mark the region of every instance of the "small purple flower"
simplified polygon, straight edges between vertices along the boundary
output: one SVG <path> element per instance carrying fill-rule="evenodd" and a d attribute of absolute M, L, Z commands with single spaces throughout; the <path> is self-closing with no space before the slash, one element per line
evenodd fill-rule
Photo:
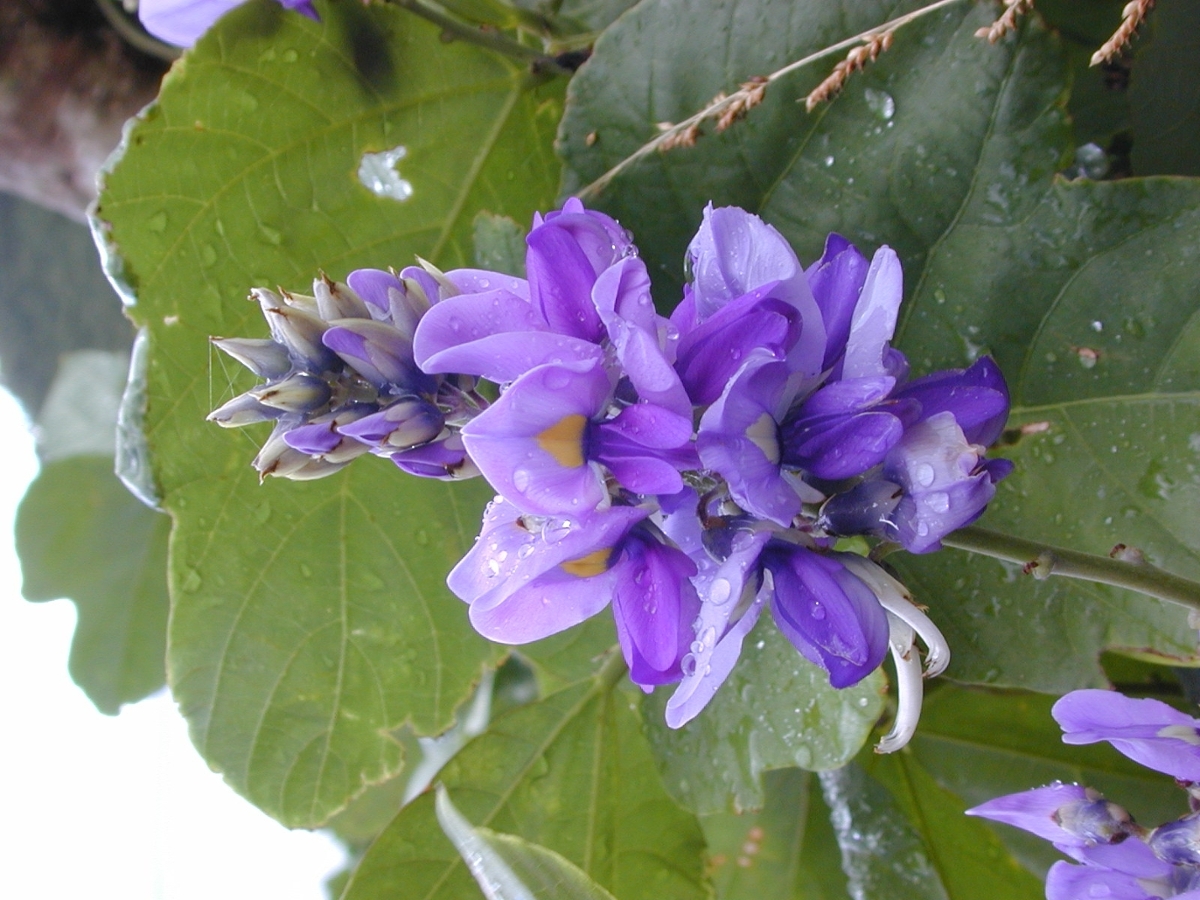
<path fill-rule="evenodd" d="M 1119 843 L 1131 835 L 1131 819 L 1124 809 L 1105 800 L 1095 792 L 1080 785 L 1057 782 L 1051 785 L 993 799 L 966 811 L 968 815 L 979 816 L 1020 828 L 1051 842 L 1059 850 L 1081 860 L 1080 852 L 1085 848 L 1103 844 Z"/>
<path fill-rule="evenodd" d="M 181 47 L 190 47 L 225 13 L 244 2 L 244 0 L 140 0 L 138 7 L 138 16 L 146 31 L 165 42 Z M 281 5 L 317 21 L 318 16 L 310 0 L 277 0 Z"/>
<path fill-rule="evenodd" d="M 1063 741 L 1069 744 L 1084 744 L 1107 741 L 1124 755 L 1144 766 L 1188 782 L 1200 782 L 1200 721 L 1154 699 L 1132 699 L 1113 691 L 1090 689 L 1071 692 L 1056 702 L 1051 712 L 1064 730 Z"/>
<path fill-rule="evenodd" d="M 615 417 L 607 418 L 613 391 L 608 373 L 597 361 L 571 367 L 550 365 L 536 367 L 514 382 L 489 409 L 462 428 L 466 449 L 487 480 L 504 497 L 525 511 L 541 514 L 585 514 L 609 501 L 606 473 L 611 472 L 622 486 L 637 494 L 677 493 L 684 485 L 679 470 L 693 465 L 690 420 L 648 403 L 624 407 Z"/>

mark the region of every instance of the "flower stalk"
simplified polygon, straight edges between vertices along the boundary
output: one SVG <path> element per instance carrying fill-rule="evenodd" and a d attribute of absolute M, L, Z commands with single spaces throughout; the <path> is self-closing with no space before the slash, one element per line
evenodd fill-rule
<path fill-rule="evenodd" d="M 975 526 L 967 526 L 942 539 L 943 545 L 1023 565 L 1028 573 L 1039 579 L 1056 576 L 1080 579 L 1127 589 L 1186 607 L 1191 610 L 1200 611 L 1200 583 L 1172 574 L 1145 562 L 1129 561 L 1124 547 L 1119 544 L 1116 558 L 1105 557 L 1057 547 Z"/>

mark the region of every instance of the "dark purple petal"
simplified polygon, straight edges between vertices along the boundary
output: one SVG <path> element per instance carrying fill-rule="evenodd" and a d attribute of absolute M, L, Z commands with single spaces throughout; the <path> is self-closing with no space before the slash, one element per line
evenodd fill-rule
<path fill-rule="evenodd" d="M 805 274 L 823 319 L 826 332 L 826 344 L 822 368 L 830 369 L 844 354 L 850 331 L 853 314 L 870 266 L 865 258 L 849 241 L 837 234 L 830 234 L 827 238 L 823 255 Z"/>
<path fill-rule="evenodd" d="M 897 392 L 896 397 L 914 399 L 921 403 L 921 420 L 943 412 L 951 412 L 970 443 L 989 446 L 1000 436 L 1007 418 L 1009 407 L 1009 396 L 1006 383 L 998 367 L 989 357 L 982 357 L 967 369 L 936 372 L 907 384 Z"/>
<path fill-rule="evenodd" d="M 697 573 L 696 565 L 680 550 L 664 545 L 648 533 L 634 529 L 623 542 L 620 557 L 614 569 L 617 574 L 613 611 L 622 650 L 630 670 L 631 680 L 644 687 L 678 681 L 682 676 L 681 661 L 688 651 L 693 637 L 692 624 L 700 612 L 700 601 L 689 578 Z"/>
<path fill-rule="evenodd" d="M 1071 692 L 1056 702 L 1051 712 L 1064 730 L 1063 741 L 1069 744 L 1085 744 L 1108 740 L 1119 752 L 1142 765 L 1185 781 L 1200 781 L 1200 721 L 1156 700 L 1128 698 L 1116 692 L 1092 689 Z"/>
<path fill-rule="evenodd" d="M 552 331 L 598 343 L 604 328 L 590 294 L 599 272 L 585 248 L 580 244 L 578 230 L 567 226 L 576 219 L 568 216 L 569 222 L 556 220 L 534 228 L 527 237 L 528 250 L 526 264 L 532 302 Z"/>
<path fill-rule="evenodd" d="M 298 12 L 315 21 L 320 21 L 319 17 L 310 0 L 278 0 L 283 7 Z"/>
<path fill-rule="evenodd" d="M 564 366 L 539 366 L 517 379 L 494 404 L 462 428 L 463 441 L 473 461 L 497 492 L 527 511 L 544 514 L 570 513 L 581 514 L 593 510 L 608 497 L 600 475 L 589 462 L 587 443 L 590 420 L 600 414 L 607 405 L 610 389 L 608 376 L 601 365 L 591 364 L 585 369 L 571 369 Z"/>
<path fill-rule="evenodd" d="M 1164 824 L 1155 829 L 1147 840 L 1148 845 L 1159 859 L 1176 866 L 1184 865 L 1193 867 L 1200 866 L 1200 814 L 1194 813 L 1178 820 Z"/>
<path fill-rule="evenodd" d="M 733 300 L 767 284 L 790 280 L 802 273 L 801 266 L 788 242 L 772 227 L 756 216 L 736 207 L 714 208 L 710 203 L 704 211 L 702 224 L 689 245 L 687 255 L 693 277 L 697 316 L 702 322 Z"/>
<path fill-rule="evenodd" d="M 474 341 L 449 348 L 429 357 L 423 365 L 427 372 L 454 372 L 477 375 L 501 384 L 509 383 L 535 367 L 548 364 L 576 366 L 602 360 L 603 352 L 600 346 L 580 339 L 545 331 L 513 332 L 486 336 Z"/>
<path fill-rule="evenodd" d="M 903 490 L 900 485 L 880 479 L 870 479 L 860 483 L 848 491 L 835 494 L 822 506 L 819 524 L 830 533 L 845 536 L 856 535 L 895 536 L 895 528 L 892 515 L 903 497 Z"/>
<path fill-rule="evenodd" d="M 691 400 L 699 406 L 709 405 L 719 396 L 733 376 L 753 353 L 764 353 L 782 360 L 794 344 L 800 332 L 800 319 L 794 308 L 784 302 L 756 292 L 738 298 L 722 308 L 714 315 L 681 337 L 677 351 L 676 368 Z"/>
<path fill-rule="evenodd" d="M 289 430 L 283 436 L 286 443 L 292 448 L 313 456 L 320 456 L 333 451 L 342 442 L 343 437 L 335 431 L 332 423 L 324 423 L 300 426 Z"/>
<path fill-rule="evenodd" d="M 880 665 L 887 650 L 889 630 L 886 613 L 876 596 L 863 581 L 846 569 L 834 554 L 820 554 L 776 539 L 762 553 L 762 564 L 773 576 L 772 613 L 781 631 L 804 656 L 829 671 L 831 686 L 842 688 L 858 683 Z"/>
<path fill-rule="evenodd" d="M 596 275 L 625 257 L 636 256 L 637 251 L 630 234 L 608 215 L 592 210 L 587 210 L 578 198 L 568 198 L 561 210 L 548 212 L 540 221 L 535 220 L 534 232 L 548 226 L 562 230 L 570 236 L 588 259 Z"/>

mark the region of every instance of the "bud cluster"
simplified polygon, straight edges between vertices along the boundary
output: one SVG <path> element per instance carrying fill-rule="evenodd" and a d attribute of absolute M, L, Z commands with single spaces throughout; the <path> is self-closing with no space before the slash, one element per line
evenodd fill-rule
<path fill-rule="evenodd" d="M 984 455 L 1003 427 L 1009 406 L 1005 382 L 992 360 L 911 380 L 905 356 L 890 346 L 904 286 L 897 254 L 883 246 L 870 261 L 837 234 L 807 271 L 778 231 L 742 209 L 709 207 L 686 256 L 691 278 L 670 318 L 655 311 L 648 272 L 629 234 L 612 219 L 575 201 L 536 219 L 527 240 L 526 279 L 472 269 L 351 273 L 346 287 L 319 280 L 313 299 L 256 291 L 272 329 L 272 341 L 217 343 L 269 381 L 211 414 L 225 425 L 272 417 L 277 427 L 256 464 L 260 472 L 313 478 L 369 450 L 416 474 L 454 477 L 478 470 L 496 490 L 477 543 L 449 576 L 448 585 L 468 604 L 475 629 L 493 640 L 519 645 L 564 630 L 610 606 L 632 679 L 645 689 L 676 682 L 667 722 L 677 728 L 699 713 L 735 665 L 745 637 L 765 609 L 799 652 L 826 670 L 834 687 L 854 685 L 877 668 L 890 649 L 898 670 L 900 714 L 880 749 L 897 749 L 911 736 L 919 712 L 922 676 L 941 672 L 949 660 L 944 638 L 899 582 L 873 561 L 834 549 L 839 538 L 860 535 L 892 541 L 917 554 L 937 550 L 943 536 L 980 516 L 1011 464 Z M 499 398 L 488 406 L 474 390 L 476 377 L 499 384 Z M 916 639 L 928 648 L 923 669 Z"/>

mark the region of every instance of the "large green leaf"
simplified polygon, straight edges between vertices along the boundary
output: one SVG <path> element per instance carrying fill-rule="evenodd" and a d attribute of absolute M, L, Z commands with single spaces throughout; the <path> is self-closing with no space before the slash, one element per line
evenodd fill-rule
<path fill-rule="evenodd" d="M 1141 175 L 1159 174 L 1200 175 L 1200 150 L 1196 139 L 1200 126 L 1200 8 L 1186 0 L 1162 0 L 1142 28 L 1134 46 L 1136 53 L 1129 93 L 1133 128 L 1132 160 L 1135 173 Z"/>
<path fill-rule="evenodd" d="M 257 485 L 248 464 L 265 433 L 229 433 L 204 422 L 205 413 L 250 382 L 209 348 L 207 336 L 265 334 L 259 311 L 243 299 L 251 285 L 281 285 L 302 290 L 321 268 L 339 278 L 356 266 L 404 266 L 418 254 L 445 267 L 471 263 L 474 216 L 484 209 L 522 221 L 551 202 L 559 174 L 550 144 L 561 107 L 561 87 L 537 84 L 521 68 L 476 47 L 441 42 L 434 27 L 396 8 L 318 3 L 320 24 L 261 1 L 240 7 L 222 20 L 168 75 L 159 102 L 130 130 L 122 157 L 108 175 L 97 214 L 112 273 L 137 299 L 131 313 L 149 332 L 145 428 L 163 504 L 176 520 L 171 549 L 172 624 L 169 667 L 176 696 L 209 763 L 262 808 L 293 826 L 320 823 L 362 789 L 397 772 L 401 753 L 388 733 L 408 721 L 419 734 L 443 730 L 494 651 L 471 631 L 463 605 L 449 595 L 442 581 L 477 529 L 485 488 L 415 482 L 381 459 L 360 460 L 350 471 L 316 483 Z M 364 155 L 404 146 L 396 175 L 412 187 L 405 201 L 372 192 L 357 174 Z M 375 175 L 390 179 L 382 162 Z"/>
<path fill-rule="evenodd" d="M 620 900 L 704 897 L 701 832 L 695 819 L 677 807 L 664 791 L 627 698 L 612 688 L 621 671 L 610 663 L 601 679 L 590 679 L 500 717 L 448 764 L 439 777 L 464 815 L 474 825 L 518 836 L 562 855 Z M 404 809 L 374 843 L 355 872 L 342 900 L 400 900 L 410 898 L 467 900 L 479 894 L 458 853 L 437 827 L 432 794 L 426 793 Z"/>
<path fill-rule="evenodd" d="M 1108 745 L 1068 746 L 1062 743 L 1060 730 L 1050 714 L 1053 698 L 1032 694 L 943 688 L 932 694 L 923 711 L 921 725 L 906 756 L 906 766 L 918 766 L 942 787 L 961 799 L 963 807 L 975 806 L 990 799 L 1059 781 L 1080 783 L 1100 790 L 1107 798 L 1127 808 L 1138 821 L 1150 828 L 1183 814 L 1187 799 L 1169 778 L 1135 764 Z M 1048 843 L 1015 828 L 996 824 L 993 829 L 1023 862 L 1041 875 L 1053 860 L 1061 858 Z"/>
<path fill-rule="evenodd" d="M 984 4 L 947 8 L 897 32 L 894 46 L 865 72 L 852 77 L 839 99 L 807 116 L 795 103 L 825 71 L 814 66 L 769 87 L 766 102 L 725 133 L 635 164 L 600 194 L 598 201 L 633 230 L 659 281 L 659 298 L 671 304 L 685 244 L 707 200 L 750 207 L 782 230 L 805 261 L 817 257 L 827 231 L 840 231 L 868 250 L 886 241 L 903 256 L 909 293 L 898 336 L 917 373 L 966 364 L 985 352 L 993 353 L 1013 384 L 1015 424 L 1050 423 L 1011 449 L 1019 471 L 1004 484 L 984 524 L 1102 554 L 1119 541 L 1143 548 L 1153 561 L 1186 575 L 1200 575 L 1200 524 L 1194 515 L 1200 484 L 1196 457 L 1200 272 L 1196 251 L 1200 187 L 1188 181 L 1065 182 L 1053 178 L 1072 153 L 1064 108 L 1068 63 L 1056 40 L 1034 25 L 992 47 L 973 35 L 995 12 Z M 659 0 L 641 4 L 616 23 L 597 44 L 595 57 L 572 84 L 560 137 L 575 185 L 591 181 L 652 137 L 656 120 L 679 121 L 719 91 L 886 19 L 894 10 L 861 3 L 785 3 L 780 0 Z M 1189 659 L 1196 648 L 1183 613 L 1117 590 L 1018 578 L 1014 568 L 950 553 L 896 562 L 952 640 L 952 677 L 1058 691 L 1104 681 L 1096 658 L 1103 647 L 1123 647 Z"/>
<path fill-rule="evenodd" d="M 761 807 L 765 799 L 760 777 L 765 770 L 797 766 L 818 771 L 844 765 L 859 751 L 881 713 L 884 679 L 879 671 L 853 687 L 842 690 L 831 688 L 826 672 L 802 657 L 766 615 L 746 638 L 740 663 L 701 714 L 679 730 L 667 728 L 663 714 L 671 689 L 662 687 L 643 702 L 646 731 L 669 789 L 684 805 L 700 814 Z"/>
<path fill-rule="evenodd" d="M 150 510 L 133 497 L 113 473 L 112 456 L 77 455 L 46 463 L 22 500 L 15 525 L 16 548 L 21 561 L 25 598 L 38 601 L 69 597 L 77 607 L 78 619 L 69 661 L 70 674 L 101 712 L 115 715 L 123 704 L 139 700 L 164 685 L 168 606 L 166 576 L 168 518 Z"/>
<path fill-rule="evenodd" d="M 847 893 L 846 879 L 840 868 L 840 852 L 830 822 L 830 812 L 823 799 L 817 776 L 798 769 L 780 769 L 763 773 L 764 806 L 759 812 L 740 814 L 722 813 L 703 817 L 702 823 L 709 846 L 709 865 L 719 900 L 845 900 Z"/>

